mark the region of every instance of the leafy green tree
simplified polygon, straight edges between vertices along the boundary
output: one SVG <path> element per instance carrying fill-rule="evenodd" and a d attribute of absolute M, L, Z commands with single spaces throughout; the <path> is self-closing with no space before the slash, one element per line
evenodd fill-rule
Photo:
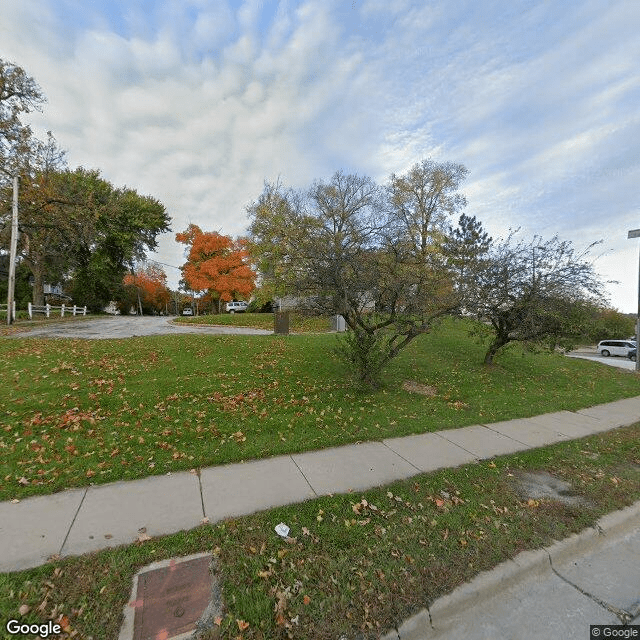
<path fill-rule="evenodd" d="M 252 221 L 250 229 L 252 253 L 263 279 L 274 292 L 295 296 L 299 306 L 315 312 L 341 314 L 352 332 L 343 343 L 342 354 L 353 366 L 361 383 L 374 388 L 380 385 L 383 368 L 419 335 L 429 332 L 438 318 L 456 308 L 459 302 L 454 289 L 443 246 L 449 216 L 465 203 L 457 190 L 467 171 L 463 166 L 450 163 L 441 164 L 428 160 L 417 164 L 404 175 L 393 175 L 384 189 L 367 177 L 337 172 L 328 182 L 318 181 L 305 191 L 284 190 L 280 185 L 266 185 L 262 195 L 248 210 Z"/>
<path fill-rule="evenodd" d="M 19 225 L 20 238 L 19 255 L 33 275 L 33 300 L 36 305 L 44 302 L 43 286 L 45 281 L 53 283 L 69 279 L 72 293 L 79 302 L 97 310 L 118 294 L 122 287 L 122 279 L 130 265 L 155 248 L 157 235 L 169 229 L 169 218 L 162 204 L 150 196 L 141 196 L 132 189 L 118 189 L 100 177 L 99 172 L 80 168 L 72 171 L 68 169 L 62 152 L 50 132 L 46 142 L 40 142 L 32 136 L 30 128 L 21 122 L 21 116 L 41 107 L 45 99 L 38 85 L 18 66 L 0 59 L 0 197 L 0 247 L 8 247 L 10 227 L 7 223 L 11 215 L 11 177 L 20 176 Z"/>
<path fill-rule="evenodd" d="M 41 106 L 46 100 L 39 86 L 22 68 L 10 62 L 0 59 L 0 186 L 6 186 L 11 177 L 19 175 L 23 157 L 29 153 L 32 143 L 32 133 L 30 127 L 21 121 L 21 116 L 36 110 L 40 110 Z"/>
<path fill-rule="evenodd" d="M 605 339 L 623 339 L 635 335 L 635 328 L 636 316 L 622 313 L 620 311 L 603 306 L 599 300 L 584 305 L 580 315 L 574 323 L 575 328 L 571 336 L 571 346 L 579 344 L 594 344 Z"/>
<path fill-rule="evenodd" d="M 449 231 L 443 246 L 448 263 L 452 272 L 455 285 L 460 295 L 462 306 L 467 298 L 467 292 L 474 288 L 474 275 L 483 265 L 492 243 L 492 239 L 484 229 L 481 222 L 474 217 L 462 213 L 458 221 L 458 226 Z"/>
<path fill-rule="evenodd" d="M 555 342 L 562 336 L 571 334 L 580 323 L 580 309 L 602 291 L 602 284 L 587 256 L 593 244 L 580 254 L 576 253 L 570 241 L 561 241 L 557 236 L 545 241 L 536 235 L 531 241 L 517 240 L 514 232 L 505 240 L 493 245 L 487 257 L 474 273 L 475 285 L 468 297 L 470 307 L 480 321 L 489 323 L 492 328 L 493 337 L 485 355 L 484 364 L 491 364 L 499 350 L 511 342 L 535 342 L 551 338 Z"/>
<path fill-rule="evenodd" d="M 98 310 L 120 295 L 124 275 L 134 262 L 143 260 L 147 250 L 153 250 L 157 245 L 157 235 L 170 230 L 170 219 L 164 206 L 156 199 L 150 196 L 140 196 L 133 188 L 115 189 L 111 184 L 100 178 L 98 173 L 78 169 L 65 175 L 71 189 L 73 214 L 70 219 L 76 240 L 71 244 L 72 268 L 72 296 L 94 310 Z"/>
<path fill-rule="evenodd" d="M 15 276 L 15 287 L 14 298 L 17 310 L 26 308 L 28 303 L 31 299 L 32 289 L 30 283 L 31 272 L 25 264 L 22 262 L 17 265 Z M 6 300 L 8 293 L 8 277 L 9 255 L 0 255 L 0 300 Z"/>
<path fill-rule="evenodd" d="M 597 342 L 604 339 L 616 339 L 629 337 L 635 334 L 636 316 L 622 313 L 615 309 L 607 308 L 601 308 L 596 312 L 595 325 L 589 334 L 590 342 Z"/>
<path fill-rule="evenodd" d="M 62 157 L 55 153 L 56 145 L 50 139 L 49 144 L 31 164 L 31 171 L 23 174 L 20 192 L 20 239 L 19 252 L 34 277 L 33 300 L 34 304 L 44 304 L 43 286 L 46 280 L 53 283 L 65 280 L 73 299 L 95 311 L 105 306 L 110 300 L 118 298 L 122 291 L 122 281 L 131 264 L 142 259 L 146 251 L 155 249 L 157 235 L 169 229 L 169 217 L 163 205 L 152 197 L 139 195 L 135 190 L 127 188 L 119 189 L 101 177 L 99 171 L 80 168 L 71 170 L 50 159 Z M 9 242 L 6 236 L 0 235 L 0 241 Z"/>
<path fill-rule="evenodd" d="M 54 208 L 61 197 L 55 187 L 55 176 L 66 168 L 64 152 L 60 150 L 53 136 L 50 132 L 45 143 L 34 140 L 28 155 L 22 158 L 20 171 L 19 210 L 19 242 L 18 251 L 22 261 L 31 271 L 33 278 L 33 303 L 41 306 L 44 302 L 44 282 L 57 283 L 63 280 L 69 265 L 69 259 L 61 233 L 61 223 L 66 226 L 67 220 L 56 220 Z M 6 224 L 0 234 L 0 242 L 8 247 L 10 230 L 8 222 L 10 215 L 9 201 L 11 187 L 7 186 L 3 191 L 5 206 L 0 215 Z"/>

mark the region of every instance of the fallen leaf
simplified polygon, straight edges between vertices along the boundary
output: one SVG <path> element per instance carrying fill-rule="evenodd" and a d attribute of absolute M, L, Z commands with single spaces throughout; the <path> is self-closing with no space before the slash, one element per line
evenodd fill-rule
<path fill-rule="evenodd" d="M 138 530 L 139 534 L 137 538 L 137 542 L 141 542 L 140 543 L 151 540 L 151 536 L 147 534 L 147 532 L 146 527 L 143 527 Z"/>
<path fill-rule="evenodd" d="M 250 625 L 249 623 L 242 620 L 236 619 L 236 622 L 240 631 L 243 631 L 247 629 Z"/>
<path fill-rule="evenodd" d="M 311 601 L 311 599 L 308 595 L 304 595 L 303 600 L 304 605 L 309 605 Z"/>
<path fill-rule="evenodd" d="M 23 616 L 30 612 L 30 606 L 26 604 L 22 604 L 24 605 L 21 605 L 18 611 L 21 616 Z"/>

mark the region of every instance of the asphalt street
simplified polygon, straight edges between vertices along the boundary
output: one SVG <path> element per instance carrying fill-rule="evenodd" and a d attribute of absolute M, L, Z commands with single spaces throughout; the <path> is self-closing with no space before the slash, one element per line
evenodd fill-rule
<path fill-rule="evenodd" d="M 594 350 L 589 351 L 585 350 L 579 350 L 569 353 L 568 356 L 571 357 L 585 359 L 598 362 L 602 364 L 632 371 L 635 370 L 636 363 L 625 357 L 615 356 L 603 357 Z"/>
<path fill-rule="evenodd" d="M 114 339 L 156 335 L 193 333 L 214 335 L 223 334 L 266 335 L 274 332 L 267 330 L 227 326 L 207 326 L 173 323 L 172 318 L 163 316 L 111 316 L 79 320 L 75 322 L 63 322 L 41 326 L 17 333 L 10 336 L 15 338 L 36 337 L 66 338 L 103 339 Z"/>

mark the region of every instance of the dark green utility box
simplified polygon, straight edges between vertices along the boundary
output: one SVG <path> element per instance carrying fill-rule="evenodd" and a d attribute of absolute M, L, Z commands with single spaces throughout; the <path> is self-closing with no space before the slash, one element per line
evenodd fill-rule
<path fill-rule="evenodd" d="M 274 317 L 274 333 L 278 335 L 289 335 L 289 314 L 288 310 L 283 312 L 275 312 Z"/>

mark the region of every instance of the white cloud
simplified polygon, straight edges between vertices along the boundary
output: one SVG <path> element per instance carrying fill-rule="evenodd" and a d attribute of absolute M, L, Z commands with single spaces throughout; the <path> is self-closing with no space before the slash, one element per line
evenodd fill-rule
<path fill-rule="evenodd" d="M 32 121 L 41 132 L 52 129 L 74 164 L 100 168 L 106 178 L 160 198 L 174 219 L 174 232 L 194 223 L 235 235 L 246 227 L 245 205 L 260 193 L 264 179 L 281 178 L 287 185 L 304 186 L 341 168 L 371 175 L 378 180 L 405 170 L 424 157 L 465 163 L 471 172 L 465 190 L 471 211 L 497 236 L 511 225 L 548 236 L 565 230 L 581 240 L 597 239 L 603 215 L 612 226 L 624 229 L 637 214 L 640 78 L 636 62 L 640 57 L 640 8 L 624 0 L 587 0 L 579 8 L 517 0 L 507 6 L 467 1 L 456 5 L 440 0 L 419 5 L 405 0 L 306 1 L 282 0 L 276 4 L 245 0 L 233 6 L 222 0 L 177 0 L 136 2 L 104 0 L 100 5 L 51 0 L 4 0 L 0 40 L 0 56 L 17 62 L 40 83 L 50 102 Z M 169 264 L 182 263 L 182 247 L 169 235 L 162 239 L 158 259 Z M 630 250 L 618 241 L 607 246 L 617 255 Z M 612 257 L 606 264 L 614 272 L 617 264 Z"/>

